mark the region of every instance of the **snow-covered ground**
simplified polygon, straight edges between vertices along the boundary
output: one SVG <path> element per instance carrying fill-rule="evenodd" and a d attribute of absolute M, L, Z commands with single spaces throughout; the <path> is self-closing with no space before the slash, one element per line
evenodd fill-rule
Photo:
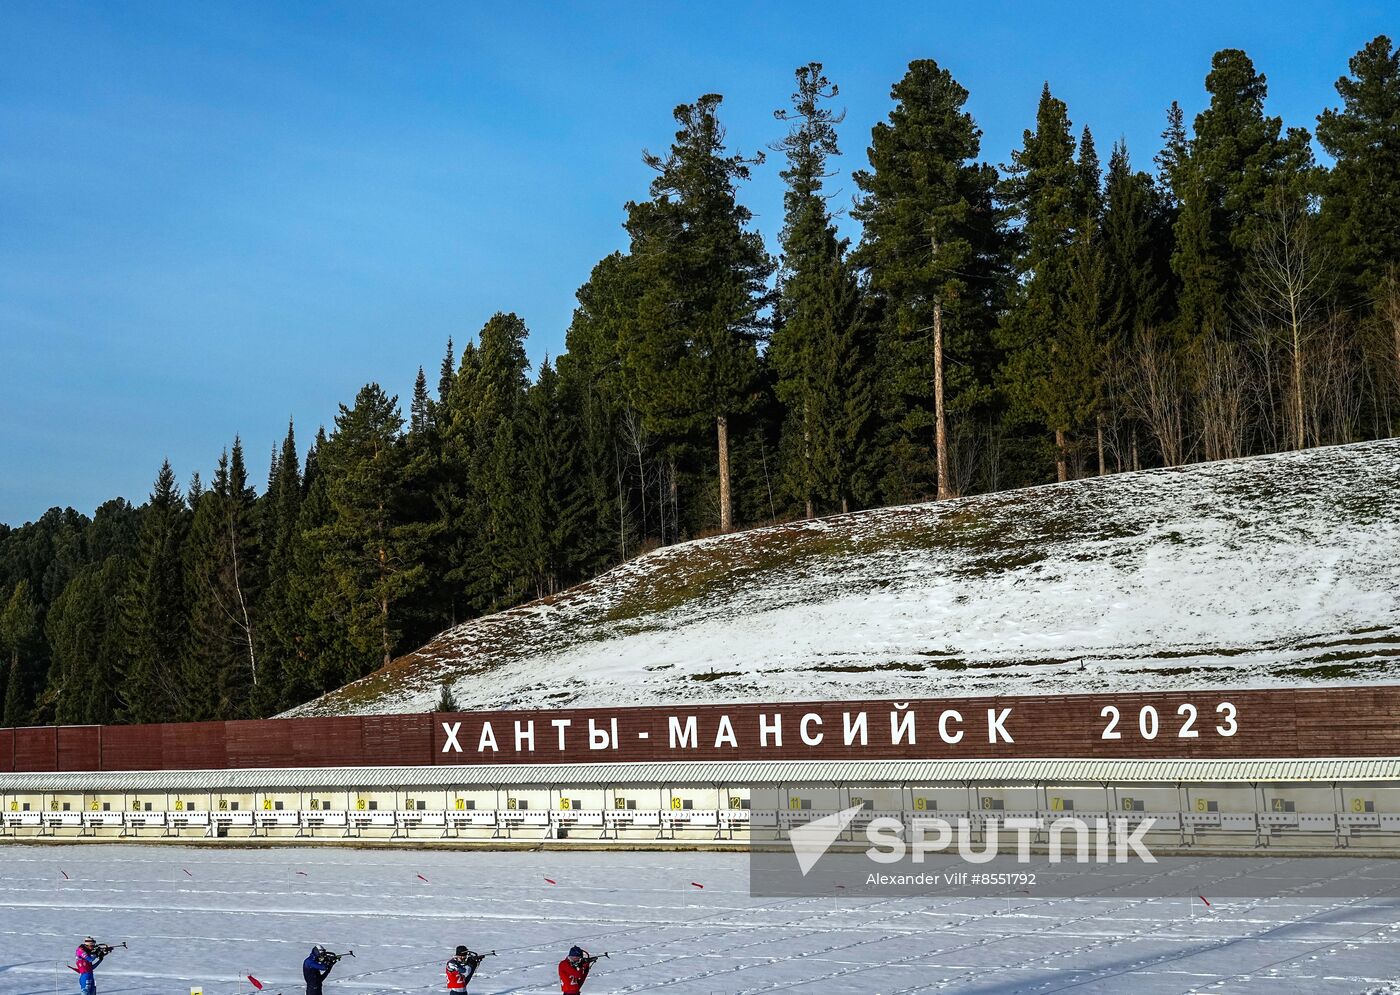
<path fill-rule="evenodd" d="M 462 707 L 613 706 L 629 704 L 1162 689 L 1219 685 L 1247 687 L 1400 681 L 1400 443 L 1394 440 L 1101 478 L 940 503 L 879 510 L 686 543 L 648 554 L 553 599 L 464 624 L 374 675 L 299 710 L 303 714 L 429 710 L 448 679 Z"/>
<path fill-rule="evenodd" d="M 208 995 L 252 991 L 243 976 L 255 975 L 270 993 L 299 993 L 299 963 L 314 942 L 357 953 L 333 971 L 327 995 L 441 991 L 441 964 L 458 942 L 496 951 L 470 989 L 478 993 L 556 993 L 555 965 L 572 942 L 610 953 L 584 990 L 590 993 L 901 993 L 929 991 L 995 993 L 1327 993 L 1400 992 L 1400 897 L 1351 901 L 1290 898 L 1265 901 L 1176 899 L 909 899 L 865 900 L 749 898 L 744 855 L 709 853 L 414 852 L 329 849 L 224 850 L 101 845 L 0 847 L 0 993 L 32 995 L 76 991 L 76 976 L 61 966 L 83 934 L 130 943 L 98 970 L 101 993 L 183 994 L 196 984 Z"/>

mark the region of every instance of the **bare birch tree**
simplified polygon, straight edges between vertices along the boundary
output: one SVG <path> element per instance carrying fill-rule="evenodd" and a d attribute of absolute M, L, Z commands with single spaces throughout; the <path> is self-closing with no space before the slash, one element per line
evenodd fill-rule
<path fill-rule="evenodd" d="M 1133 374 L 1126 385 L 1127 402 L 1131 411 L 1147 428 L 1157 445 L 1164 466 L 1182 465 L 1186 458 L 1187 446 L 1184 383 L 1179 360 L 1170 346 L 1154 328 L 1145 328 L 1136 344 L 1132 358 Z"/>
<path fill-rule="evenodd" d="M 1247 321 L 1254 324 L 1257 333 L 1276 337 L 1283 347 L 1288 361 L 1287 423 L 1292 448 L 1301 449 L 1307 445 L 1305 403 L 1308 345 L 1317 328 L 1332 280 L 1327 266 L 1326 249 L 1316 234 L 1314 216 L 1306 199 L 1280 191 L 1271 197 L 1257 238 L 1249 255 L 1242 302 Z"/>

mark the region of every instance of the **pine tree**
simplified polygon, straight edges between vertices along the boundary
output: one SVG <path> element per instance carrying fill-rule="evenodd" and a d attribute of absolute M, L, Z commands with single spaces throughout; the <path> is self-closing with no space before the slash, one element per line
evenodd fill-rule
<path fill-rule="evenodd" d="M 182 656 L 186 645 L 187 611 L 181 554 L 189 527 L 187 509 L 168 460 L 158 474 L 149 501 L 143 509 L 140 542 L 122 599 L 122 621 L 127 665 L 119 696 L 121 718 L 133 722 L 165 722 L 189 710 L 187 689 L 182 679 Z"/>
<path fill-rule="evenodd" d="M 82 544 L 87 560 L 92 563 L 102 563 L 109 557 L 116 555 L 130 557 L 137 547 L 140 527 L 140 513 L 124 498 L 116 498 L 105 502 L 96 509 L 91 522 L 83 533 Z"/>
<path fill-rule="evenodd" d="M 753 160 L 726 154 L 725 134 L 717 116 L 721 96 L 709 93 L 673 112 L 680 129 L 667 156 L 647 154 L 644 161 L 656 171 L 648 201 L 628 203 L 626 224 L 641 289 L 637 311 L 627 330 L 623 351 L 624 369 L 637 385 L 635 399 L 649 430 L 674 438 L 713 427 L 718 477 L 718 525 L 725 532 L 733 528 L 729 448 L 730 419 L 751 408 L 759 375 L 758 346 L 765 327 L 760 313 L 766 301 L 765 282 L 773 269 L 759 233 L 747 230 L 752 213 L 737 202 L 737 184 L 748 179 Z"/>
<path fill-rule="evenodd" d="M 1333 247 L 1331 252 L 1346 282 L 1352 304 L 1372 299 L 1385 279 L 1400 263 L 1400 48 L 1392 48 L 1391 38 L 1380 34 L 1349 60 L 1350 75 L 1339 78 L 1335 85 L 1343 107 L 1325 110 L 1318 118 L 1317 135 L 1320 144 L 1335 161 L 1325 183 L 1320 217 Z"/>
<path fill-rule="evenodd" d="M 916 60 L 891 91 L 896 107 L 873 130 L 868 156 L 871 169 L 854 174 L 862 195 L 853 213 L 865 226 L 856 261 L 868 274 L 883 320 L 877 352 L 881 496 L 890 503 L 922 497 L 941 476 L 945 491 L 951 490 L 950 472 L 940 474 L 936 435 L 940 405 L 948 416 L 971 417 L 990 408 L 992 372 L 998 360 L 989 331 L 1003 295 L 1005 235 L 992 200 L 997 175 L 991 166 L 978 162 L 981 132 L 964 108 L 968 92 L 932 60 Z M 941 463 L 949 463 L 945 444 Z"/>
<path fill-rule="evenodd" d="M 1211 103 L 1196 117 L 1187 160 L 1172 169 L 1173 187 L 1180 209 L 1176 225 L 1176 247 L 1171 264 L 1181 282 L 1178 327 L 1185 338 L 1229 334 L 1232 302 L 1237 300 L 1246 257 L 1255 241 L 1272 191 L 1280 186 L 1305 184 L 1312 168 L 1307 132 L 1294 128 L 1283 134 L 1281 119 L 1263 114 L 1268 84 L 1244 52 L 1228 48 L 1216 53 L 1205 82 Z"/>
<path fill-rule="evenodd" d="M 442 684 L 440 697 L 435 707 L 435 711 L 447 713 L 459 711 L 459 706 L 453 693 L 451 682 L 445 679 Z"/>

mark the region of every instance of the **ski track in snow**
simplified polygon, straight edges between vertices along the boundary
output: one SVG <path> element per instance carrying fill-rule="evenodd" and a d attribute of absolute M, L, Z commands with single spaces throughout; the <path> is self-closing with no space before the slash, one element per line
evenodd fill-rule
<path fill-rule="evenodd" d="M 215 849 L 82 844 L 0 847 L 0 994 L 33 995 L 76 991 L 76 976 L 62 966 L 83 934 L 130 943 L 98 969 L 102 995 L 184 993 L 197 984 L 209 995 L 252 991 L 242 976 L 252 973 L 271 995 L 301 993 L 300 962 L 313 943 L 357 951 L 331 973 L 327 995 L 441 991 L 443 962 L 458 942 L 499 953 L 485 961 L 471 992 L 529 995 L 558 992 L 555 964 L 572 942 L 609 953 L 587 985 L 590 995 L 662 991 L 672 995 L 963 992 L 1001 995 L 1223 993 L 1243 992 L 1400 995 L 1400 895 L 1348 901 L 1287 894 L 1268 900 L 1217 900 L 1209 910 L 1192 894 L 1170 899 L 1115 898 L 1112 882 L 1095 896 L 1071 899 L 996 898 L 750 899 L 744 855 L 721 853 L 351 851 L 340 849 Z"/>
<path fill-rule="evenodd" d="M 1400 669 L 1400 441 L 1392 440 L 1101 478 L 933 504 L 884 509 L 689 542 L 644 555 L 557 597 L 465 623 L 387 669 L 296 711 L 301 714 L 428 711 L 448 679 L 462 708 L 495 708 L 795 700 L 1152 690 L 1210 686 L 1255 687 L 1394 681 Z"/>

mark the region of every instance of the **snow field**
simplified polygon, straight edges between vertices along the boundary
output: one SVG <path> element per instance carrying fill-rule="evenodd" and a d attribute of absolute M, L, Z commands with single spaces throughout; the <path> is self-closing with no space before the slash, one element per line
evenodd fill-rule
<path fill-rule="evenodd" d="M 106 942 L 129 941 L 98 970 L 101 993 L 183 994 L 199 984 L 206 995 L 253 991 L 242 977 L 251 972 L 271 994 L 301 992 L 299 963 L 313 943 L 356 952 L 331 973 L 327 995 L 442 991 L 442 964 L 458 942 L 499 954 L 484 963 L 472 993 L 558 993 L 554 967 L 572 942 L 609 953 L 585 989 L 592 995 L 649 992 L 688 993 L 843 992 L 1117 993 L 1392 993 L 1400 991 L 1400 895 L 1342 902 L 1290 895 L 1270 900 L 1129 899 L 1106 893 L 1074 900 L 1009 898 L 767 899 L 748 897 L 746 857 L 729 853 L 443 852 L 291 848 L 217 849 L 88 844 L 0 847 L 0 994 L 31 995 L 76 991 L 76 976 L 60 966 L 87 932 Z"/>
<path fill-rule="evenodd" d="M 1217 686 L 1266 687 L 1395 681 L 1400 661 L 1400 456 L 1400 441 L 1393 440 L 1090 479 L 934 504 L 881 509 L 684 543 L 646 554 L 560 596 L 464 623 L 382 671 L 296 710 L 300 714 L 430 711 L 446 679 L 464 708 L 593 707 L 646 704 L 1166 690 Z"/>

